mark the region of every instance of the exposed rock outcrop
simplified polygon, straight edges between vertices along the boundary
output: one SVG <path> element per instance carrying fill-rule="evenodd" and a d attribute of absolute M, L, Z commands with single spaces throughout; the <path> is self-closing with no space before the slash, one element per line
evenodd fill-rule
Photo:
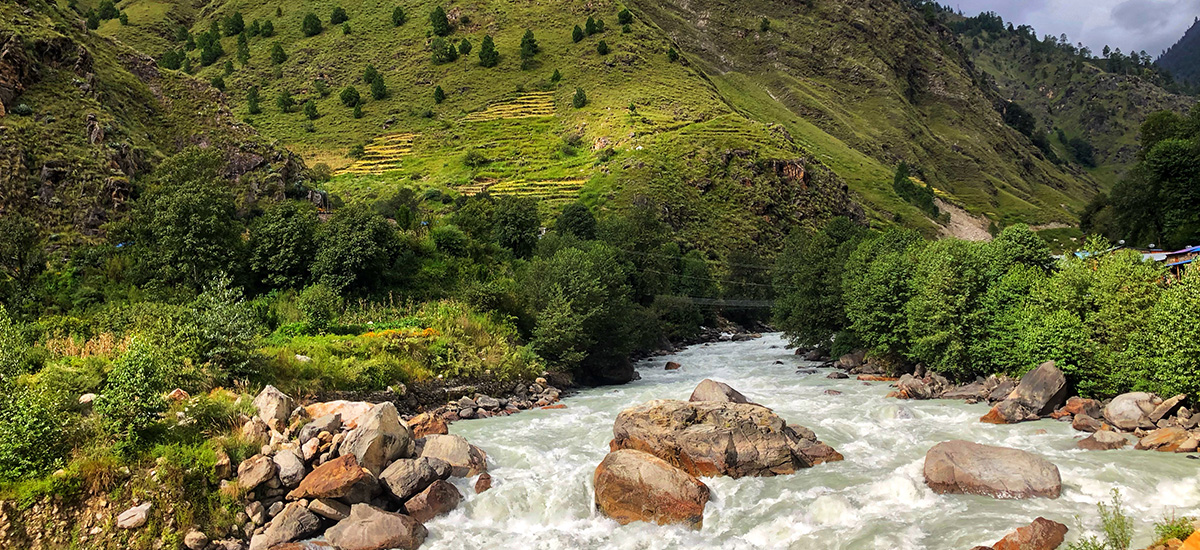
<path fill-rule="evenodd" d="M 600 512 L 622 524 L 638 521 L 646 521 L 661 524 L 682 523 L 698 530 L 702 524 L 704 508 L 710 497 L 709 488 L 695 477 L 651 454 L 636 450 L 617 450 L 608 454 L 594 472 L 595 503 Z"/>

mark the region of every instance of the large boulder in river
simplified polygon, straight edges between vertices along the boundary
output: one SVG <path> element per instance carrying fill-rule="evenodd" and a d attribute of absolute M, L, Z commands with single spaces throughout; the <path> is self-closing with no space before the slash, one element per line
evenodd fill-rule
<path fill-rule="evenodd" d="M 286 426 L 293 407 L 293 400 L 273 386 L 267 385 L 253 401 L 253 404 L 256 408 L 258 417 L 271 428 L 282 433 Z"/>
<path fill-rule="evenodd" d="M 672 400 L 655 400 L 621 411 L 614 424 L 612 450 L 635 449 L 650 453 L 696 476 L 727 475 L 733 477 L 791 474 L 799 469 L 830 461 L 841 460 L 842 456 L 828 446 L 818 441 L 815 434 L 802 426 L 790 426 L 769 409 L 755 404 L 708 402 L 687 402 Z"/>
<path fill-rule="evenodd" d="M 646 521 L 661 524 L 684 524 L 696 529 L 701 528 L 704 509 L 710 495 L 709 488 L 695 477 L 648 453 L 635 450 L 618 450 L 608 454 L 596 469 L 594 475 L 595 502 L 599 511 L 622 524 L 638 521 Z"/>
<path fill-rule="evenodd" d="M 689 398 L 690 402 L 707 401 L 716 402 L 749 403 L 749 400 L 742 394 L 725 383 L 714 381 L 710 379 L 705 379 L 699 383 Z"/>
<path fill-rule="evenodd" d="M 416 459 L 399 459 L 388 466 L 379 477 L 380 481 L 391 495 L 401 502 L 406 501 L 422 491 L 436 481 L 448 478 L 451 472 L 451 466 L 440 459 L 432 457 L 421 457 Z"/>
<path fill-rule="evenodd" d="M 350 515 L 326 531 L 325 538 L 336 547 L 342 550 L 381 550 L 397 548 L 407 550 L 414 550 L 422 544 L 428 534 L 427 529 L 415 519 L 406 515 L 388 512 L 366 504 L 357 504 L 351 507 Z"/>
<path fill-rule="evenodd" d="M 1039 516 L 1029 525 L 1018 529 L 991 546 L 992 550 L 1055 550 L 1063 543 L 1068 529 L 1065 525 Z"/>
<path fill-rule="evenodd" d="M 1061 492 L 1061 477 L 1057 467 L 1043 458 L 1021 450 L 984 445 L 958 440 L 938 443 L 927 452 L 924 467 L 924 475 L 927 485 L 937 493 L 954 493 L 984 495 L 1000 498 L 1058 497 Z"/>
<path fill-rule="evenodd" d="M 1023 376 L 1010 398 L 1014 399 L 1026 407 L 1034 414 L 1040 417 L 1048 415 L 1064 404 L 1066 400 L 1067 386 L 1065 376 L 1055 365 L 1055 361 L 1048 361 L 1040 365 Z"/>
<path fill-rule="evenodd" d="M 1008 399 L 995 404 L 985 415 L 980 418 L 980 422 L 996 424 L 1012 424 L 1026 421 L 1037 420 L 1038 416 L 1029 408 L 1016 399 Z"/>
<path fill-rule="evenodd" d="M 409 456 L 411 441 L 409 429 L 399 416 L 394 404 L 387 402 L 376 405 L 358 419 L 358 426 L 348 434 L 339 447 L 339 455 L 353 454 L 361 466 L 368 469 L 376 477 L 395 459 Z"/>
<path fill-rule="evenodd" d="M 1077 448 L 1085 450 L 1108 450 L 1119 449 L 1127 446 L 1129 442 L 1126 436 L 1120 433 L 1107 430 L 1100 430 L 1076 443 Z"/>
<path fill-rule="evenodd" d="M 424 523 L 435 517 L 452 511 L 462 501 L 462 495 L 452 483 L 444 480 L 436 480 L 422 491 L 405 502 L 405 509 L 409 515 L 418 521 Z"/>
<path fill-rule="evenodd" d="M 463 437 L 456 435 L 429 435 L 417 441 L 419 456 L 438 459 L 449 464 L 451 468 L 451 475 L 458 477 L 472 477 L 487 470 L 487 455 L 479 448 L 471 444 Z"/>
<path fill-rule="evenodd" d="M 1111 400 L 1103 411 L 1104 419 L 1111 425 L 1123 430 L 1130 431 L 1140 428 L 1149 429 L 1156 427 L 1151 421 L 1149 417 L 1162 402 L 1160 398 L 1154 394 L 1143 392 L 1132 392 L 1119 395 Z"/>

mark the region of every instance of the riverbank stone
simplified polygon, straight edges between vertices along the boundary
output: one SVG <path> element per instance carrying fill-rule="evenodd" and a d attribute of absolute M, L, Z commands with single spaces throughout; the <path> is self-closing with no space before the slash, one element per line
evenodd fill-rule
<path fill-rule="evenodd" d="M 1057 498 L 1061 492 L 1061 478 L 1058 468 L 1047 460 L 1031 453 L 1015 449 L 985 445 L 959 440 L 954 440 L 937 444 L 927 452 L 924 467 L 924 475 L 927 485 L 937 493 L 950 493 L 984 495 L 1002 499 L 1038 497 Z"/>
<path fill-rule="evenodd" d="M 672 400 L 655 400 L 621 411 L 613 425 L 614 438 L 610 446 L 612 450 L 629 449 L 645 451 L 695 476 L 727 475 L 733 477 L 782 475 L 825 462 L 841 460 L 842 456 L 816 438 L 812 431 L 802 426 L 790 426 L 768 408 L 748 403 L 710 402 L 687 402 Z"/>
<path fill-rule="evenodd" d="M 350 515 L 326 531 L 325 536 L 330 543 L 341 550 L 382 550 L 396 548 L 407 550 L 415 550 L 423 543 L 428 534 L 427 528 L 415 519 L 406 515 L 388 512 L 367 504 L 357 504 L 351 507 Z"/>
<path fill-rule="evenodd" d="M 462 499 L 462 495 L 454 485 L 444 480 L 435 480 L 432 484 L 405 502 L 405 509 L 409 515 L 421 523 L 425 523 L 433 518 L 451 511 L 458 506 Z"/>
<path fill-rule="evenodd" d="M 250 550 L 267 550 L 279 544 L 290 542 L 316 534 L 321 528 L 321 519 L 307 509 L 307 502 L 291 502 L 270 522 L 262 533 L 252 536 L 250 544 Z"/>
<path fill-rule="evenodd" d="M 593 480 L 597 510 L 623 525 L 636 521 L 643 521 L 661 524 L 683 524 L 695 529 L 701 529 L 704 509 L 710 497 L 709 488 L 694 476 L 651 454 L 636 450 L 624 449 L 610 452 L 595 470 Z"/>
<path fill-rule="evenodd" d="M 1139 428 L 1146 429 L 1152 429 L 1156 426 L 1150 420 L 1149 415 L 1163 402 L 1156 395 L 1144 392 L 1131 392 L 1116 396 L 1103 408 L 1103 417 L 1111 425 L 1125 431 L 1132 431 Z"/>
<path fill-rule="evenodd" d="M 258 417 L 272 429 L 282 432 L 285 428 L 294 405 L 291 398 L 273 386 L 268 385 L 253 399 L 253 404 L 256 408 Z"/>
<path fill-rule="evenodd" d="M 1130 442 L 1125 435 L 1115 432 L 1107 430 L 1101 430 L 1095 432 L 1090 436 L 1079 441 L 1076 445 L 1078 448 L 1086 450 L 1108 450 L 1119 449 L 1127 446 Z"/>
<path fill-rule="evenodd" d="M 749 400 L 742 394 L 727 384 L 709 379 L 704 379 L 699 383 L 690 396 L 688 401 L 693 402 L 707 401 L 712 402 L 749 403 Z"/>
<path fill-rule="evenodd" d="M 338 449 L 341 455 L 354 454 L 359 465 L 369 470 L 373 475 L 378 476 L 393 460 L 409 456 L 411 443 L 410 433 L 406 424 L 401 420 L 394 404 L 389 401 L 375 405 L 358 419 L 358 426 L 345 437 Z"/>
<path fill-rule="evenodd" d="M 991 546 L 992 550 L 1056 550 L 1064 541 L 1068 528 L 1062 524 L 1039 516 L 1030 525 L 1019 528 Z"/>
<path fill-rule="evenodd" d="M 292 490 L 287 496 L 288 499 L 315 498 L 343 498 L 354 492 L 355 486 L 362 484 L 371 474 L 359 465 L 353 454 L 342 456 L 324 463 L 317 467 L 304 478 L 296 489 Z"/>
<path fill-rule="evenodd" d="M 487 470 L 487 455 L 480 449 L 472 445 L 463 437 L 456 435 L 429 435 L 416 441 L 419 456 L 437 459 L 449 464 L 453 477 L 472 477 Z"/>

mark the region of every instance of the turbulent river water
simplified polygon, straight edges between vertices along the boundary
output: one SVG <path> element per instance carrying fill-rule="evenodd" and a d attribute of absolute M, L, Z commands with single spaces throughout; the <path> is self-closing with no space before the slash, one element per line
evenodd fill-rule
<path fill-rule="evenodd" d="M 988 408 L 954 401 L 903 401 L 885 398 L 889 384 L 827 379 L 825 369 L 809 375 L 795 373 L 798 366 L 816 366 L 796 358 L 776 334 L 755 341 L 698 346 L 638 365 L 642 379 L 623 386 L 587 390 L 564 400 L 567 409 L 530 411 L 512 416 L 454 423 L 451 429 L 487 451 L 494 488 L 477 496 L 462 479 L 457 483 L 467 499 L 455 512 L 429 522 L 430 537 L 423 548 L 448 549 L 479 548 L 553 549 L 764 548 L 817 549 L 960 550 L 995 542 L 1012 530 L 1041 515 L 1069 526 L 1068 541 L 1095 530 L 1099 520 L 1096 503 L 1107 500 L 1115 487 L 1137 524 L 1136 549 L 1150 543 L 1152 521 L 1171 514 L 1194 515 L 1200 507 L 1200 462 L 1181 455 L 1132 450 L 1080 451 L 1073 447 L 1081 435 L 1064 422 L 1048 420 L 1011 425 L 989 425 L 977 421 Z M 607 453 L 614 419 L 623 408 L 658 398 L 686 399 L 704 377 L 724 381 L 793 424 L 805 425 L 845 456 L 845 461 L 821 465 L 792 475 L 763 478 L 704 478 L 713 491 L 700 531 L 641 523 L 622 526 L 596 513 L 592 497 L 592 472 Z M 1041 454 L 1059 467 L 1064 485 L 1060 499 L 996 500 L 987 497 L 934 494 L 923 482 L 924 453 L 936 443 L 953 439 L 1013 447 Z M 662 370 L 667 359 L 684 364 L 678 371 Z M 842 395 L 825 395 L 827 388 L 842 391 Z"/>

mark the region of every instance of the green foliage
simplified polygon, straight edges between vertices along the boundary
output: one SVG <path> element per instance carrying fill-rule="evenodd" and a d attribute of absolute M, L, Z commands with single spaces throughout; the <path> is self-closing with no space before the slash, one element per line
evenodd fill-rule
<path fill-rule="evenodd" d="M 766 32 L 770 30 L 771 26 L 771 21 L 765 17 L 761 19 L 759 26 L 759 30 L 762 32 Z"/>
<path fill-rule="evenodd" d="M 0 305 L 7 303 L 14 307 L 23 306 L 29 301 L 33 283 L 46 269 L 46 258 L 42 234 L 35 220 L 25 217 L 17 211 L 0 216 Z"/>
<path fill-rule="evenodd" d="M 21 325 L 9 315 L 4 306 L 0 304 L 0 388 L 8 386 L 16 382 L 17 378 L 28 370 L 26 366 L 26 357 L 29 351 L 29 345 L 21 331 Z"/>
<path fill-rule="evenodd" d="M 348 14 L 346 12 L 341 6 L 336 6 L 331 13 L 330 22 L 331 25 L 336 25 L 344 23 L 349 20 Z"/>
<path fill-rule="evenodd" d="M 249 63 L 250 57 L 250 53 L 247 34 L 244 32 L 238 35 L 237 50 L 236 54 L 238 62 L 244 67 Z"/>
<path fill-rule="evenodd" d="M 316 235 L 319 224 L 316 209 L 310 203 L 295 201 L 281 201 L 268 208 L 251 226 L 249 234 L 250 268 L 260 282 L 269 288 L 300 288 L 308 280 L 311 263 L 316 253 Z"/>
<path fill-rule="evenodd" d="M 322 24 L 320 18 L 314 13 L 309 12 L 304 18 L 302 22 L 302 33 L 307 37 L 312 37 L 320 34 L 323 30 Z"/>
<path fill-rule="evenodd" d="M 322 225 L 318 233 L 318 251 L 312 267 L 313 277 L 319 282 L 340 293 L 370 290 L 378 286 L 390 270 L 399 252 L 399 242 L 396 233 L 384 218 L 366 208 L 352 207 L 340 210 L 326 223 Z"/>
<path fill-rule="evenodd" d="M 587 206 L 580 202 L 575 202 L 564 207 L 555 224 L 555 230 L 561 233 L 572 236 L 581 240 L 594 240 L 597 236 L 597 222 L 595 217 Z"/>
<path fill-rule="evenodd" d="M 144 338 L 134 340 L 127 351 L 114 362 L 104 390 L 95 403 L 95 409 L 108 424 L 113 433 L 118 434 L 128 443 L 135 444 L 145 431 L 159 420 L 159 415 L 166 410 L 166 403 L 163 397 L 166 387 L 164 362 L 159 349 Z"/>
<path fill-rule="evenodd" d="M 896 171 L 893 183 L 893 190 L 903 199 L 917 206 L 931 217 L 936 218 L 940 213 L 934 201 L 935 197 L 932 188 L 927 185 L 919 185 L 912 181 L 910 171 L 907 163 L 901 162 Z"/>
<path fill-rule="evenodd" d="M 1132 363 L 1132 373 L 1128 375 L 1134 388 L 1166 395 L 1185 393 L 1192 395 L 1200 394 L 1200 346 L 1200 275 L 1200 270 L 1189 265 L 1181 278 L 1168 287 L 1149 311 L 1149 315 L 1132 319 L 1120 327 L 1131 331 L 1130 344 L 1126 352 L 1121 356 L 1122 362 Z M 1130 289 L 1130 294 L 1136 293 L 1139 289 Z M 1130 296 L 1131 301 L 1140 297 Z"/>
<path fill-rule="evenodd" d="M 257 356 L 253 345 L 258 333 L 258 320 L 251 307 L 245 300 L 241 289 L 232 285 L 228 277 L 222 276 L 213 279 L 196 299 L 184 309 L 172 333 L 164 335 L 177 354 L 198 360 L 196 371 L 176 372 L 174 382 L 188 389 L 201 390 L 236 380 L 243 380 L 256 373 Z"/>
<path fill-rule="evenodd" d="M 210 85 L 214 88 L 221 91 L 225 91 L 226 85 L 223 78 L 219 76 L 211 78 Z"/>
<path fill-rule="evenodd" d="M 240 223 L 236 218 L 235 200 L 228 183 L 220 176 L 224 161 L 220 152 L 214 149 L 203 150 L 192 147 L 162 162 L 154 174 L 154 185 L 135 205 L 128 228 L 138 260 L 145 268 L 149 277 L 161 283 L 183 283 L 198 289 L 217 274 L 238 272 L 237 261 L 242 248 Z"/>
<path fill-rule="evenodd" d="M 440 85 L 435 88 L 433 94 L 433 98 L 436 104 L 441 104 L 445 100 L 446 96 L 444 91 Z"/>
<path fill-rule="evenodd" d="M 324 79 L 317 79 L 313 81 L 313 91 L 316 92 L 319 97 L 324 98 L 328 96 L 330 92 L 329 88 Z"/>
<path fill-rule="evenodd" d="M 449 35 L 453 31 L 449 22 L 445 10 L 440 6 L 436 6 L 431 12 L 429 16 L 432 32 L 439 37 L 444 37 Z"/>
<path fill-rule="evenodd" d="M 222 28 L 225 36 L 237 36 L 245 30 L 245 25 L 243 17 L 240 12 L 236 12 L 222 20 Z"/>
<path fill-rule="evenodd" d="M 465 56 L 469 54 L 472 50 L 472 45 L 467 38 L 463 38 L 458 47 L 458 52 L 460 56 Z"/>
<path fill-rule="evenodd" d="M 280 65 L 287 61 L 288 57 L 279 43 L 273 45 L 271 52 L 271 62 L 275 65 Z"/>
<path fill-rule="evenodd" d="M 607 55 L 610 50 L 605 40 L 600 40 L 597 45 L 597 53 L 600 55 Z"/>
<path fill-rule="evenodd" d="M 382 100 L 388 97 L 388 91 L 382 77 L 378 77 L 370 83 L 372 99 L 378 100 Z"/>
<path fill-rule="evenodd" d="M 552 74 L 550 79 L 551 83 L 557 84 L 561 81 L 562 77 L 560 70 L 556 68 Z"/>
<path fill-rule="evenodd" d="M 580 109 L 587 105 L 588 101 L 588 97 L 582 88 L 577 88 L 573 96 L 572 100 L 572 104 L 576 109 Z"/>
<path fill-rule="evenodd" d="M 535 199 L 510 196 L 505 196 L 498 201 L 493 218 L 494 224 L 495 239 L 502 246 L 510 250 L 518 257 L 528 257 L 532 252 L 537 242 L 540 225 L 540 217 L 537 203 Z"/>
<path fill-rule="evenodd" d="M 457 257 L 465 257 L 468 253 L 469 239 L 465 233 L 455 225 L 443 225 L 437 227 L 431 231 L 431 237 L 438 250 L 450 256 Z"/>
<path fill-rule="evenodd" d="M 915 267 L 912 259 L 924 245 L 919 235 L 911 230 L 892 229 L 866 240 L 850 254 L 843 276 L 843 293 L 849 327 L 868 349 L 884 355 L 901 355 L 908 350 L 906 303 L 911 295 L 910 281 Z"/>
<path fill-rule="evenodd" d="M 313 331 L 322 332 L 331 326 L 337 319 L 342 309 L 342 300 L 336 291 L 323 284 L 315 284 L 305 288 L 297 297 L 296 305 L 304 316 L 304 320 Z"/>
<path fill-rule="evenodd" d="M 618 14 L 618 20 L 619 24 L 626 25 L 633 23 L 633 16 L 631 12 L 626 8 L 621 10 Z"/>
<path fill-rule="evenodd" d="M 585 38 L 585 34 L 583 29 L 576 25 L 572 31 L 572 40 L 577 43 L 581 41 Z"/>
<path fill-rule="evenodd" d="M 596 22 L 593 17 L 589 16 L 585 24 L 585 31 L 588 36 L 590 36 L 600 32 Z"/>
<path fill-rule="evenodd" d="M 4 391 L 0 393 L 0 481 L 12 482 L 47 473 L 61 466 L 63 453 L 66 446 L 65 433 L 69 420 L 66 414 L 55 406 L 49 395 L 18 384 L 4 383 Z M 3 327 L 0 327 L 0 338 L 3 338 Z M 0 340 L 0 354 L 4 344 Z"/>
<path fill-rule="evenodd" d="M 441 64 L 455 62 L 458 58 L 458 50 L 451 41 L 439 36 L 433 39 L 431 43 L 432 59 L 435 64 Z"/>
<path fill-rule="evenodd" d="M 99 5 L 98 12 L 98 16 L 103 20 L 109 20 L 117 18 L 120 13 L 116 7 L 113 0 L 102 0 Z"/>
<path fill-rule="evenodd" d="M 404 9 L 400 6 L 396 6 L 392 13 L 392 22 L 395 27 L 403 26 L 407 21 L 407 15 Z"/>
<path fill-rule="evenodd" d="M 267 20 L 262 23 L 261 30 L 261 37 L 271 37 L 275 35 L 273 24 L 271 21 Z"/>
<path fill-rule="evenodd" d="M 343 89 L 339 95 L 340 100 L 343 105 L 347 107 L 355 107 L 361 103 L 361 97 L 357 89 L 352 86 L 348 86 Z"/>
<path fill-rule="evenodd" d="M 342 30 L 343 35 L 350 35 L 352 32 L 351 27 L 349 23 L 343 23 L 341 28 Z"/>
<path fill-rule="evenodd" d="M 260 98 L 258 87 L 251 87 L 247 92 L 247 107 L 249 114 L 261 114 L 261 109 L 259 104 Z"/>
<path fill-rule="evenodd" d="M 499 53 L 496 49 L 493 39 L 490 35 L 485 35 L 481 44 L 479 55 L 480 65 L 484 67 L 495 67 L 499 62 Z"/>
<path fill-rule="evenodd" d="M 839 217 L 825 225 L 821 230 L 797 229 L 790 235 L 776 261 L 774 268 L 774 286 L 777 296 L 773 312 L 776 326 L 783 330 L 793 345 L 828 347 L 834 334 L 846 329 L 847 323 L 842 292 L 844 267 L 851 253 L 866 235 L 865 230 L 847 218 Z"/>
<path fill-rule="evenodd" d="M 532 31 L 527 29 L 522 38 L 520 46 L 520 57 L 524 60 L 530 60 L 538 53 L 539 47 Z"/>
<path fill-rule="evenodd" d="M 362 104 L 358 103 L 353 106 L 352 114 L 353 118 L 357 119 L 361 119 L 363 117 Z M 359 154 L 359 158 L 363 155 Z M 358 147 L 362 147 L 360 144 Z"/>
<path fill-rule="evenodd" d="M 1192 524 L 1192 519 L 1188 517 L 1179 516 L 1181 517 L 1166 517 L 1162 520 L 1155 523 L 1154 528 L 1156 539 L 1155 544 L 1163 544 L 1172 539 L 1177 539 L 1184 542 L 1195 530 Z"/>
<path fill-rule="evenodd" d="M 283 90 L 276 96 L 276 106 L 281 112 L 286 113 L 291 111 L 295 106 L 295 101 L 292 96 L 287 90 Z"/>
<path fill-rule="evenodd" d="M 98 14 L 94 11 L 90 11 L 85 15 L 86 24 L 87 28 L 93 30 L 98 29 L 101 21 L 101 19 Z"/>

